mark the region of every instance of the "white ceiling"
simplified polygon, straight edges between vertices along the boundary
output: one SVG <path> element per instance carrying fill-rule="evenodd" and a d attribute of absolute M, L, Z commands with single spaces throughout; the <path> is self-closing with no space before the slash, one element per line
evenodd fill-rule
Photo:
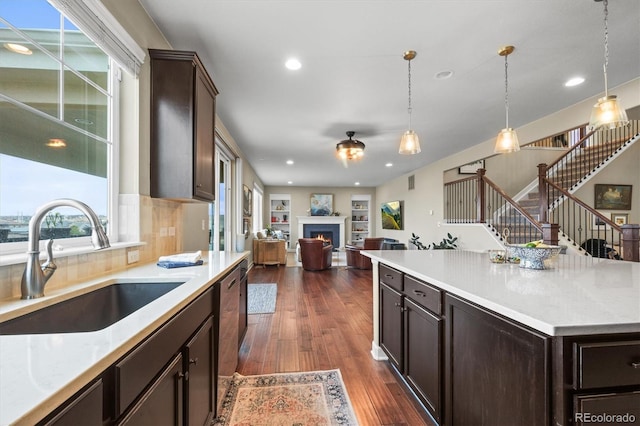
<path fill-rule="evenodd" d="M 603 3 L 588 0 L 139 0 L 174 49 L 197 51 L 219 90 L 217 113 L 265 185 L 324 186 L 375 186 L 493 137 L 505 126 L 504 89 L 504 59 L 496 54 L 499 48 L 510 43 L 517 48 L 509 60 L 509 127 L 520 126 L 603 92 L 604 36 Z M 640 77 L 640 0 L 610 0 L 609 5 L 609 88 Z M 399 136 L 408 128 L 408 63 L 401 57 L 406 50 L 416 50 L 418 55 L 412 62 L 412 126 L 420 137 L 422 153 L 411 156 L 398 155 Z M 335 155 L 335 146 L 350 129 L 366 144 L 365 158 L 345 168 Z M 303 63 L 298 72 L 286 70 L 283 62 L 293 56 Z M 562 83 L 577 75 L 587 79 L 581 86 L 566 88 Z M 435 74 L 447 70 L 454 71 L 451 78 L 437 81 Z"/>

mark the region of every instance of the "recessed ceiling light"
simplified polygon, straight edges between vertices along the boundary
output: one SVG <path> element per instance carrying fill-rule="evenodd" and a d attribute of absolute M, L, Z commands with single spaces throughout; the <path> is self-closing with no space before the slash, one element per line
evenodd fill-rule
<path fill-rule="evenodd" d="M 435 74 L 434 78 L 440 80 L 447 79 L 452 77 L 454 73 L 450 70 L 444 70 L 446 71 L 441 71 Z"/>
<path fill-rule="evenodd" d="M 292 160 L 288 160 L 287 159 L 286 164 L 290 165 L 294 164 L 294 161 Z"/>
<path fill-rule="evenodd" d="M 290 185 L 294 183 L 291 181 L 286 182 Z"/>
<path fill-rule="evenodd" d="M 569 79 L 564 85 L 567 87 L 571 87 L 576 86 L 582 84 L 585 80 L 584 78 L 580 77 L 576 77 Z"/>
<path fill-rule="evenodd" d="M 385 166 L 387 167 L 391 167 L 394 165 L 391 163 L 386 163 Z"/>
<path fill-rule="evenodd" d="M 357 186 L 361 185 L 360 184 L 360 182 L 355 182 L 354 184 Z"/>
<path fill-rule="evenodd" d="M 63 148 L 67 146 L 65 141 L 63 140 L 65 139 L 55 138 L 50 138 L 46 144 L 46 146 L 53 148 Z"/>
<path fill-rule="evenodd" d="M 12 52 L 21 54 L 26 55 L 31 55 L 33 52 L 27 47 L 23 45 L 14 43 L 5 43 L 4 46 L 6 49 Z"/>
<path fill-rule="evenodd" d="M 298 70 L 301 68 L 301 64 L 300 61 L 294 58 L 290 58 L 292 59 L 288 59 L 285 64 L 286 68 L 290 70 Z"/>

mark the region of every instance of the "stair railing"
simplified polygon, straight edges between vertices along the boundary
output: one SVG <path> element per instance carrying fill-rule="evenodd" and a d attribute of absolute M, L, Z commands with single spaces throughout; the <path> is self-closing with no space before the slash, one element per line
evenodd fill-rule
<path fill-rule="evenodd" d="M 640 261 L 640 225 L 618 225 L 608 218 L 545 176 L 546 164 L 539 164 L 539 178 L 540 198 L 541 202 L 548 206 L 545 212 L 541 211 L 541 220 L 559 224 L 561 234 L 572 242 L 579 250 L 583 250 L 595 257 L 618 258 L 636 262 Z"/>
<path fill-rule="evenodd" d="M 509 234 L 508 243 L 522 243 L 535 240 L 544 239 L 547 244 L 558 244 L 557 227 L 539 223 L 501 188 L 485 176 L 486 170 L 481 168 L 477 170 L 476 175 L 444 184 L 445 222 L 450 223 L 485 223 L 501 238 Z M 506 234 L 504 229 L 509 229 Z"/>
<path fill-rule="evenodd" d="M 563 188 L 568 189 L 572 188 L 584 178 L 596 172 L 606 159 L 610 157 L 626 143 L 640 132 L 640 120 L 630 120 L 630 125 L 609 130 L 593 130 L 588 132 L 563 155 L 551 164 L 547 166 L 546 177 Z M 584 127 L 582 127 L 580 133 L 585 132 Z"/>

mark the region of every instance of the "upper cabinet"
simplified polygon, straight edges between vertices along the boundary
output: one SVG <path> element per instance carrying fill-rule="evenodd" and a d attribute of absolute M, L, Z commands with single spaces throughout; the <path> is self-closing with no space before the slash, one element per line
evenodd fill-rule
<path fill-rule="evenodd" d="M 214 138 L 216 97 L 218 92 L 212 80 L 195 52 L 150 49 L 151 67 L 151 145 L 150 153 L 151 197 L 184 200 L 214 201 L 215 197 Z"/>

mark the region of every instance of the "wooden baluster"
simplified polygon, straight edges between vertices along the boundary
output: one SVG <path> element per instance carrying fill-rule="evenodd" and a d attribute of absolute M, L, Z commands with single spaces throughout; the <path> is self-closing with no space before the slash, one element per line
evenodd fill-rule
<path fill-rule="evenodd" d="M 477 203 L 476 201 L 477 209 L 477 215 L 476 215 L 478 223 L 485 223 L 485 213 L 486 203 L 485 186 L 483 178 L 487 169 L 481 168 L 477 170 Z"/>

